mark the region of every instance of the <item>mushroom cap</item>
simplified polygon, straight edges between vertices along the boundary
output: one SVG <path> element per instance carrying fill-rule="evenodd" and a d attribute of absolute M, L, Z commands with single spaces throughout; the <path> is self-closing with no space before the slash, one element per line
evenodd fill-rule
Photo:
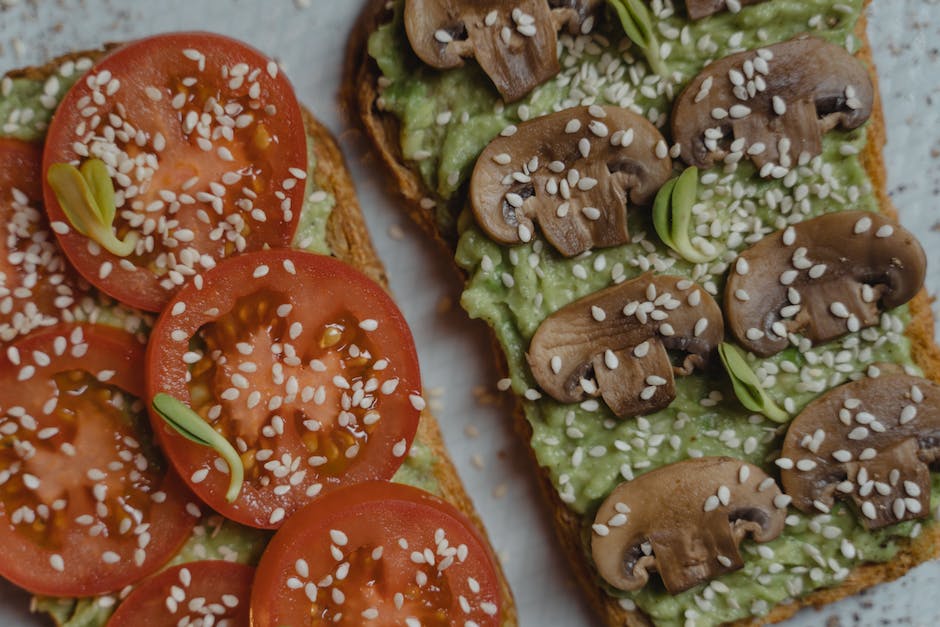
<path fill-rule="evenodd" d="M 406 33 L 416 55 L 425 63 L 440 70 L 461 66 L 465 57 L 474 57 L 508 103 L 518 100 L 560 71 L 557 55 L 557 31 L 565 25 L 571 32 L 579 32 L 581 25 L 600 7 L 600 0 L 517 0 L 510 4 L 500 0 L 406 0 L 404 15 Z"/>
<path fill-rule="evenodd" d="M 470 202 L 478 223 L 496 241 L 510 246 L 531 239 L 537 220 L 547 240 L 564 256 L 574 256 L 592 248 L 618 245 L 628 241 L 626 204 L 642 205 L 650 203 L 672 172 L 672 160 L 656 156 L 657 145 L 666 143 L 658 130 L 642 116 L 618 107 L 594 106 L 568 109 L 525 122 L 512 134 L 499 136 L 486 147 L 476 162 L 470 185 Z"/>
<path fill-rule="evenodd" d="M 910 300 L 921 289 L 926 273 L 926 259 L 923 249 L 911 233 L 885 216 L 863 211 L 848 211 L 823 215 L 769 235 L 741 253 L 729 274 L 725 289 L 724 310 L 730 332 L 744 348 L 760 356 L 771 356 L 787 347 L 789 333 L 802 334 L 815 344 L 828 341 L 879 322 L 879 310 L 896 307 Z"/>
<path fill-rule="evenodd" d="M 623 418 L 650 413 L 668 406 L 675 397 L 674 373 L 689 374 L 694 368 L 702 366 L 723 338 L 724 328 L 720 309 L 714 299 L 703 289 L 684 277 L 647 274 L 586 296 L 560 309 L 543 321 L 532 338 L 527 357 L 534 379 L 546 393 L 560 402 L 573 403 L 598 394 L 616 415 Z M 682 354 L 681 364 L 674 367 L 667 350 L 673 350 Z"/>
<path fill-rule="evenodd" d="M 766 542 L 778 537 L 784 528 L 787 502 L 776 483 L 760 468 L 744 461 L 728 457 L 703 457 L 666 465 L 619 485 L 606 499 L 596 514 L 591 540 L 592 555 L 600 576 L 613 587 L 626 591 L 637 590 L 646 585 L 651 570 L 659 572 L 667 591 L 676 594 L 718 576 L 741 568 L 744 563 L 737 546 L 748 533 L 758 542 Z"/>
<path fill-rule="evenodd" d="M 673 137 L 681 147 L 681 158 L 690 165 L 707 168 L 731 154 L 730 143 L 743 139 L 741 153 L 751 158 L 759 169 L 770 163 L 787 167 L 796 164 L 801 154 L 818 155 L 822 151 L 821 134 L 837 126 L 851 130 L 863 124 L 871 114 L 874 92 L 866 66 L 842 47 L 817 38 L 804 35 L 766 48 L 733 54 L 710 64 L 688 84 L 675 102 L 672 118 Z"/>
<path fill-rule="evenodd" d="M 874 378 L 866 378 L 837 387 L 810 403 L 792 422 L 785 437 L 781 457 L 788 461 L 780 474 L 785 491 L 792 498 L 794 506 L 804 512 L 829 511 L 837 498 L 851 500 L 861 513 L 861 518 L 868 529 L 876 529 L 907 520 L 926 517 L 930 510 L 930 485 L 929 466 L 940 460 L 940 386 L 926 379 L 905 374 L 899 369 Z"/>
<path fill-rule="evenodd" d="M 686 6 L 690 19 L 697 20 L 728 9 L 726 0 L 686 0 Z M 740 5 L 746 5 L 757 4 L 766 0 L 739 0 Z"/>

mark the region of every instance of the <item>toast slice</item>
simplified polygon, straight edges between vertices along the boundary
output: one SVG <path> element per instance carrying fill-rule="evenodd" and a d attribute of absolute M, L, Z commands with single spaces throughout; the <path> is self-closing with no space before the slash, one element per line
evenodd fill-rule
<path fill-rule="evenodd" d="M 401 125 L 395 116 L 385 112 L 379 106 L 381 73 L 377 64 L 368 54 L 367 43 L 371 33 L 390 20 L 390 4 L 384 0 L 370 0 L 363 12 L 348 44 L 346 67 L 346 97 L 359 125 L 370 138 L 378 155 L 387 168 L 389 189 L 401 196 L 401 206 L 413 220 L 453 258 L 458 234 L 439 225 L 446 224 L 435 215 L 435 209 L 457 213 L 464 207 L 465 193 L 457 192 L 447 205 L 425 183 L 415 163 L 404 158 L 400 140 Z M 638 609 L 627 609 L 607 593 L 586 557 L 582 538 L 583 518 L 562 501 L 548 473 L 538 462 L 534 450 L 528 446 L 530 459 L 555 524 L 558 539 L 585 594 L 595 612 L 606 625 L 649 625 L 652 619 Z M 936 557 L 940 546 L 940 524 L 925 524 L 922 532 L 914 539 L 902 541 L 901 549 L 890 562 L 857 565 L 839 585 L 819 589 L 792 602 L 779 604 L 762 617 L 736 621 L 735 626 L 783 621 L 805 606 L 821 606 L 851 595 L 878 583 L 898 578 L 916 565 Z M 885 138 L 885 126 L 871 50 L 867 37 L 864 10 L 854 33 L 863 44 L 857 54 L 869 67 L 875 87 L 876 99 L 873 113 L 867 125 L 867 141 L 860 156 L 861 163 L 872 183 L 874 197 L 882 212 L 896 219 L 897 212 L 887 194 L 885 169 L 882 154 Z M 922 290 L 909 304 L 911 319 L 904 334 L 910 339 L 913 359 L 929 379 L 940 382 L 940 351 L 934 341 L 934 323 L 926 290 Z M 517 432 L 528 445 L 532 436 L 532 428 L 524 415 L 521 399 L 514 395 L 513 421 Z M 508 376 L 507 360 L 493 335 L 495 354 L 501 376 Z"/>
<path fill-rule="evenodd" d="M 388 290 L 388 284 L 384 267 L 374 248 L 343 156 L 335 140 L 327 128 L 307 109 L 303 107 L 303 117 L 308 139 L 308 148 L 315 168 L 311 183 L 314 189 L 325 193 L 333 199 L 334 203 L 325 226 L 325 239 L 330 254 L 361 271 Z M 422 412 L 414 444 L 422 448 L 422 458 L 428 461 L 421 466 L 429 475 L 422 478 L 423 482 L 435 487 L 438 495 L 459 509 L 474 523 L 485 539 L 487 534 L 480 518 L 456 471 L 447 451 L 436 419 L 428 408 Z M 43 66 L 10 71 L 6 76 L 12 79 L 23 78 L 37 82 L 40 87 L 66 63 L 86 59 L 95 60 L 118 44 L 108 44 L 100 49 L 74 52 L 52 60 Z M 516 609 L 509 586 L 498 560 L 494 560 L 500 582 L 503 605 L 503 625 L 517 625 Z M 79 621 L 83 625 L 97 625 L 94 621 L 89 622 Z M 57 623 L 62 620 L 62 616 L 54 616 Z M 32 122 L 43 124 L 42 119 Z"/>

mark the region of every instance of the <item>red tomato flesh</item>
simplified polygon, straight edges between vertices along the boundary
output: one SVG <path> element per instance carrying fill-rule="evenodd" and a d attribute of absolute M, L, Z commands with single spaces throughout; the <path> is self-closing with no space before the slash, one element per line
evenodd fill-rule
<path fill-rule="evenodd" d="M 114 591 L 153 572 L 169 559 L 189 535 L 197 517 L 186 511 L 189 493 L 153 448 L 141 401 L 144 385 L 141 367 L 145 350 L 135 337 L 117 329 L 92 325 L 62 325 L 28 335 L 10 348 L 0 364 L 0 548 L 0 575 L 32 592 L 60 596 L 84 596 Z"/>
<path fill-rule="evenodd" d="M 210 33 L 171 33 L 148 38 L 120 47 L 104 57 L 68 91 L 51 122 L 43 158 L 43 173 L 54 163 L 79 164 L 90 157 L 105 161 L 115 186 L 117 211 L 114 224 L 119 239 L 133 231 L 140 236 L 133 254 L 120 259 L 71 228 L 48 183 L 43 191 L 51 223 L 68 258 L 88 281 L 123 303 L 149 311 L 159 311 L 172 294 L 192 277 L 232 253 L 291 245 L 303 202 L 307 164 L 307 146 L 301 111 L 292 87 L 273 61 L 243 43 Z"/>
<path fill-rule="evenodd" d="M 228 469 L 215 452 L 179 436 L 152 410 L 155 431 L 173 464 L 199 497 L 223 515 L 244 524 L 262 528 L 276 528 L 297 509 L 330 488 L 368 480 L 391 478 L 411 446 L 422 405 L 417 357 L 410 332 L 399 310 L 381 287 L 351 267 L 330 257 L 280 249 L 246 254 L 230 258 L 178 293 L 156 323 L 148 350 L 148 399 L 163 391 L 189 405 L 240 452 L 246 480 L 235 503 L 227 503 Z"/>
<path fill-rule="evenodd" d="M 382 482 L 370 482 L 332 492 L 302 509 L 277 532 L 260 560 L 251 597 L 252 626 L 256 627 L 340 625 L 410 625 L 435 626 L 460 625 L 495 626 L 501 624 L 500 590 L 492 553 L 471 522 L 454 507 L 428 493 L 406 485 Z"/>
<path fill-rule="evenodd" d="M 7 342 L 38 328 L 52 326 L 62 319 L 63 311 L 73 304 L 77 290 L 74 274 L 68 266 L 49 229 L 42 205 L 41 160 L 42 145 L 8 138 L 0 138 L 0 223 L 3 229 L 0 235 L 0 341 Z"/>
<path fill-rule="evenodd" d="M 107 624 L 108 627 L 177 627 L 181 625 L 224 625 L 228 627 L 249 627 L 249 599 L 254 570 L 251 566 L 218 560 L 185 563 L 165 570 L 140 583 L 120 605 Z"/>

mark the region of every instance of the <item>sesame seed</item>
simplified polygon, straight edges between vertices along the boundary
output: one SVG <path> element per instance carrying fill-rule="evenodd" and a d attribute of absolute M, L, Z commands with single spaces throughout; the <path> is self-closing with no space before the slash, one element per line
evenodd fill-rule
<path fill-rule="evenodd" d="M 116 553 L 112 551 L 104 551 L 101 556 L 102 561 L 108 564 L 117 564 L 121 560 L 120 556 Z"/>
<path fill-rule="evenodd" d="M 894 228 L 890 225 L 886 224 L 878 228 L 876 232 L 876 237 L 881 238 L 885 238 L 890 237 L 894 232 Z"/>
<path fill-rule="evenodd" d="M 423 411 L 426 406 L 426 402 L 423 397 L 417 394 L 412 394 L 408 396 L 413 408 L 417 411 Z"/>

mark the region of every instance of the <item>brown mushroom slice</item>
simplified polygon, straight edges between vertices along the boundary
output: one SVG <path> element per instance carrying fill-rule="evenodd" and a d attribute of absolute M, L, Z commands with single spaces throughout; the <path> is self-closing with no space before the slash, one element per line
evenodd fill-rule
<path fill-rule="evenodd" d="M 734 54 L 710 64 L 686 86 L 674 105 L 672 120 L 673 137 L 681 147 L 681 157 L 690 165 L 707 168 L 728 157 L 750 157 L 764 176 L 775 173 L 776 165 L 786 169 L 797 164 L 801 155 L 816 156 L 822 152 L 821 134 L 838 126 L 848 130 L 861 126 L 871 114 L 874 91 L 866 66 L 840 46 L 805 35 L 772 46 Z"/>
<path fill-rule="evenodd" d="M 687 278 L 647 273 L 635 279 L 604 289 L 565 306 L 542 322 L 532 339 L 527 357 L 534 379 L 546 394 L 561 402 L 572 403 L 600 396 L 616 416 L 624 418 L 651 413 L 668 406 L 676 396 L 674 374 L 687 374 L 702 366 L 723 338 L 723 322 L 719 306 L 708 293 Z M 675 351 L 679 363 L 675 366 L 667 350 Z"/>
<path fill-rule="evenodd" d="M 510 3 L 499 0 L 406 0 L 404 14 L 406 33 L 416 55 L 427 64 L 438 69 L 448 69 L 460 66 L 466 57 L 474 57 L 508 103 L 517 100 L 561 71 L 557 56 L 557 31 L 566 26 L 571 33 L 578 33 L 600 5 L 600 0 L 520 0 Z"/>
<path fill-rule="evenodd" d="M 724 295 L 725 314 L 730 332 L 744 348 L 764 358 L 787 348 L 789 333 L 802 335 L 816 345 L 878 323 L 880 311 L 899 306 L 913 297 L 922 286 L 926 271 L 926 259 L 923 249 L 911 233 L 885 216 L 864 211 L 850 211 L 824 215 L 766 236 L 754 245 L 740 253 L 729 274 Z"/>
<path fill-rule="evenodd" d="M 779 536 L 784 527 L 788 500 L 773 480 L 757 466 L 729 457 L 704 457 L 666 465 L 619 485 L 607 498 L 598 511 L 592 528 L 591 551 L 600 576 L 613 587 L 630 592 L 646 586 L 651 572 L 659 572 L 668 593 L 676 594 L 721 575 L 740 569 L 745 564 L 737 546 L 749 533 L 756 542 L 767 542 Z"/>
<path fill-rule="evenodd" d="M 666 143 L 656 128 L 644 118 L 626 109 L 594 106 L 569 109 L 525 122 L 511 135 L 503 134 L 492 141 L 477 159 L 470 185 L 470 201 L 477 221 L 490 237 L 503 244 L 511 245 L 529 241 L 534 235 L 534 222 L 538 222 L 546 239 L 564 256 L 574 256 L 594 247 L 608 247 L 628 242 L 626 206 L 649 204 L 672 172 L 672 163 L 666 152 Z"/>
<path fill-rule="evenodd" d="M 729 10 L 734 13 L 738 12 L 742 6 L 757 4 L 766 0 L 732 0 L 729 2 L 726 0 L 686 0 L 686 6 L 690 19 L 697 20 L 725 10 Z"/>
<path fill-rule="evenodd" d="M 894 372 L 845 384 L 834 389 L 809 404 L 794 420 L 789 427 L 778 464 L 783 468 L 781 476 L 785 492 L 792 497 L 794 506 L 805 512 L 828 512 L 836 499 L 850 500 L 857 508 L 867 529 L 878 529 L 901 521 L 927 517 L 930 509 L 930 466 L 936 466 L 940 456 L 940 386 L 928 380 L 898 372 Z"/>

